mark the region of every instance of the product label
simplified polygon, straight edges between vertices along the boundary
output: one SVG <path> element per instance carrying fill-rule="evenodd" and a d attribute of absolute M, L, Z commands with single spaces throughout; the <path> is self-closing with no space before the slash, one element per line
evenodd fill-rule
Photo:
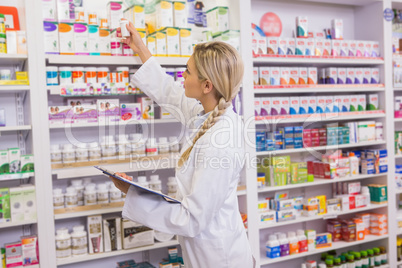
<path fill-rule="evenodd" d="M 268 258 L 276 258 L 280 257 L 280 246 L 270 247 L 267 246 L 266 249 L 267 249 L 266 254 Z"/>
<path fill-rule="evenodd" d="M 291 253 L 290 252 L 289 244 L 282 244 L 284 245 L 280 245 L 281 257 L 286 256 L 287 256 Z"/>

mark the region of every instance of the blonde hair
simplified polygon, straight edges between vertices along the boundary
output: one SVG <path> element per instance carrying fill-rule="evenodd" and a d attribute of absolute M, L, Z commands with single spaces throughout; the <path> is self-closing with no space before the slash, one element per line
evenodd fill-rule
<path fill-rule="evenodd" d="M 216 97 L 218 104 L 210 114 L 201 127 L 193 139 L 193 143 L 181 156 L 178 162 L 178 167 L 180 167 L 187 161 L 192 150 L 197 140 L 203 136 L 218 120 L 220 116 L 224 114 L 227 108 L 230 107 L 232 99 L 238 94 L 243 76 L 244 70 L 243 62 L 239 54 L 236 49 L 224 42 L 215 41 L 206 43 L 198 44 L 195 48 L 193 55 L 194 60 L 198 74 L 199 81 L 204 81 L 209 80 L 215 89 Z"/>

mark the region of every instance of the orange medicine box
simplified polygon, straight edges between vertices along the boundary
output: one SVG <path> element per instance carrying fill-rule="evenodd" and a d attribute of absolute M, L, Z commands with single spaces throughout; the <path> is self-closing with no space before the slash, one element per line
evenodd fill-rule
<path fill-rule="evenodd" d="M 356 236 L 357 240 L 364 240 L 365 236 L 365 228 L 363 220 L 359 218 L 355 218 L 354 221 L 356 225 Z"/>
<path fill-rule="evenodd" d="M 365 231 L 365 235 L 368 235 L 369 233 L 370 225 L 370 221 L 371 215 L 368 213 L 358 213 L 357 215 L 356 213 L 356 218 L 358 218 L 362 219 L 362 220 L 364 224 Z"/>

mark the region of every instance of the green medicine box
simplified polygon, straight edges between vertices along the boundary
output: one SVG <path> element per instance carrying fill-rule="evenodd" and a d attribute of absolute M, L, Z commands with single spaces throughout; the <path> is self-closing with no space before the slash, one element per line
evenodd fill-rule
<path fill-rule="evenodd" d="M 369 184 L 371 185 L 368 185 L 370 193 L 371 203 L 376 204 L 382 204 L 387 203 L 387 186 L 385 185 L 373 184 Z"/>

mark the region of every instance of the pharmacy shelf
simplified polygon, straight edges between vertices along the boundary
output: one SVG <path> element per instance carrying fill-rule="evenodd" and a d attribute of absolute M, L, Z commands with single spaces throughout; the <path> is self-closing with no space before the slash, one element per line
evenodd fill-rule
<path fill-rule="evenodd" d="M 103 253 L 93 254 L 82 256 L 76 256 L 68 258 L 57 259 L 57 264 L 58 266 L 76 263 L 88 261 L 97 260 L 103 258 L 105 258 L 117 256 L 139 252 L 156 249 L 176 246 L 179 245 L 178 241 L 176 240 L 171 240 L 173 241 L 163 242 L 158 242 L 153 245 L 140 247 L 126 250 L 122 250 Z"/>
<path fill-rule="evenodd" d="M 81 217 L 89 216 L 93 215 L 106 214 L 112 213 L 121 212 L 124 204 L 124 202 L 120 202 L 116 203 L 100 204 L 89 206 L 77 206 L 79 207 L 60 209 L 67 212 L 66 213 L 55 213 L 61 210 L 55 210 L 54 216 L 55 220 L 66 219 Z M 92 207 L 97 207 L 97 209 L 89 209 Z"/>
<path fill-rule="evenodd" d="M 402 122 L 402 118 L 394 118 L 394 122 Z"/>
<path fill-rule="evenodd" d="M 395 159 L 402 159 L 402 155 L 395 155 Z"/>
<path fill-rule="evenodd" d="M 57 86 L 47 86 L 47 88 L 50 94 L 67 98 L 74 98 L 78 97 L 82 98 L 85 97 L 89 97 L 93 98 L 94 97 L 98 98 L 101 97 L 107 97 L 109 98 L 117 96 L 133 96 L 144 95 L 142 94 L 119 94 L 101 95 L 61 95 L 60 85 L 55 85 Z"/>
<path fill-rule="evenodd" d="M 401 235 L 402 233 L 402 228 L 398 228 L 398 229 L 396 233 L 397 235 Z"/>
<path fill-rule="evenodd" d="M 349 177 L 338 179 L 314 179 L 314 182 L 306 183 L 293 184 L 281 186 L 267 187 L 262 188 L 257 191 L 260 193 L 273 192 L 278 191 L 294 189 L 298 188 L 311 187 L 318 186 L 335 183 L 342 182 L 367 179 L 374 178 L 382 176 L 386 176 L 389 174 L 387 173 L 382 173 L 378 174 L 374 174 L 370 175 L 362 174 L 357 176 Z"/>
<path fill-rule="evenodd" d="M 332 58 L 330 57 L 326 58 L 318 57 L 314 57 L 292 56 L 294 57 L 284 56 L 280 57 L 276 56 L 265 56 L 263 57 L 258 57 L 253 59 L 254 64 L 260 65 L 269 64 L 276 64 L 285 65 L 289 64 L 306 65 L 316 64 L 329 65 L 338 65 L 347 66 L 351 65 L 355 66 L 360 65 L 380 65 L 384 64 L 384 60 L 381 58 Z"/>
<path fill-rule="evenodd" d="M 29 221 L 12 222 L 10 222 L 0 223 L 0 229 L 3 228 L 16 227 L 25 225 L 29 225 L 36 224 L 37 222 L 37 220 L 31 220 Z"/>
<path fill-rule="evenodd" d="M 13 65 L 21 63 L 23 61 L 28 59 L 28 56 L 25 54 L 0 54 L 0 65 Z"/>
<path fill-rule="evenodd" d="M 402 261 L 400 261 L 395 264 L 399 265 L 402 265 Z M 402 4 L 402 1 L 401 2 Z"/>
<path fill-rule="evenodd" d="M 334 85 L 329 87 L 324 85 L 316 85 L 318 86 L 310 87 L 307 86 L 303 87 L 296 87 L 286 86 L 282 87 L 264 86 L 254 86 L 254 95 L 267 94 L 288 94 L 299 93 L 297 94 L 306 93 L 338 93 L 351 92 L 355 93 L 359 92 L 363 93 L 370 92 L 378 92 L 385 91 L 385 87 L 383 85 L 378 87 L 362 86 L 357 87 L 353 86 L 340 86 Z"/>
<path fill-rule="evenodd" d="M 322 4 L 335 4 L 342 5 L 359 6 L 363 6 L 372 3 L 382 1 L 384 0 L 300 0 L 298 1 L 311 2 L 316 2 Z M 395 2 L 394 0 L 393 2 Z M 397 0 L 396 2 L 398 2 Z"/>
<path fill-rule="evenodd" d="M 30 130 L 32 129 L 31 125 L 21 125 L 23 126 L 18 126 L 0 127 L 0 133 L 2 132 L 17 131 Z"/>
<path fill-rule="evenodd" d="M 179 154 L 172 154 L 170 155 L 161 155 L 145 157 L 134 159 L 127 161 L 120 161 L 116 160 L 116 163 L 101 161 L 95 163 L 91 162 L 79 163 L 73 163 L 65 166 L 69 168 L 63 168 L 57 169 L 53 168 L 52 174 L 57 176 L 57 179 L 67 179 L 81 177 L 86 177 L 103 175 L 99 170 L 92 167 L 95 165 L 99 165 L 113 171 L 124 172 L 152 171 L 156 170 L 171 169 L 175 169 L 178 159 Z"/>
<path fill-rule="evenodd" d="M 113 125 L 117 125 L 117 123 L 106 124 L 104 123 L 94 122 L 96 123 L 83 123 L 61 124 L 57 124 L 49 125 L 50 130 L 51 129 L 58 129 L 77 128 L 89 128 L 100 127 L 104 128 Z M 150 120 L 141 120 L 119 121 L 118 123 L 119 127 L 123 127 L 127 125 L 141 124 L 142 125 L 158 124 L 175 123 L 179 123 L 179 121 L 175 119 L 154 119 Z M 1 132 L 1 127 L 0 130 Z"/>
<path fill-rule="evenodd" d="M 395 86 L 394 91 L 402 91 L 402 88 L 396 87 Z M 402 3 L 402 2 L 401 1 L 401 3 Z"/>
<path fill-rule="evenodd" d="M 0 177 L 0 181 L 16 180 L 23 179 L 27 179 L 35 176 L 35 173 L 31 172 L 27 173 L 23 173 L 7 174 L 1 174 Z"/>
<path fill-rule="evenodd" d="M 31 90 L 29 85 L 0 85 L 0 93 L 18 93 Z"/>
<path fill-rule="evenodd" d="M 138 56 L 84 56 L 80 56 L 76 55 L 74 56 L 68 55 L 47 55 L 46 58 L 49 64 L 55 64 L 82 65 L 111 65 L 128 66 L 141 65 L 142 63 Z M 185 66 L 189 58 L 185 57 L 155 57 L 160 64 L 166 66 Z"/>
<path fill-rule="evenodd" d="M 296 220 L 291 220 L 282 222 L 270 223 L 268 224 L 260 223 L 259 228 L 260 229 L 276 228 L 276 227 L 289 225 L 299 223 L 307 222 L 315 220 L 326 219 L 330 219 L 338 217 L 338 216 L 352 214 L 380 208 L 387 208 L 388 204 L 386 203 L 384 204 L 370 204 L 370 206 L 351 210 L 335 214 L 331 214 L 319 215 L 307 217 L 301 217 L 294 219 Z"/>
<path fill-rule="evenodd" d="M 349 242 L 341 241 L 332 243 L 332 247 L 329 247 L 306 252 L 293 255 L 290 255 L 285 257 L 281 257 L 273 259 L 266 257 L 265 251 L 261 251 L 261 254 L 260 265 L 268 265 L 280 262 L 283 262 L 291 260 L 305 257 L 318 254 L 332 250 L 335 250 L 354 246 L 372 242 L 381 240 L 386 239 L 390 236 L 389 235 L 377 236 L 371 235 L 367 235 L 364 240 L 355 241 L 353 242 Z"/>
<path fill-rule="evenodd" d="M 387 115 L 382 111 L 367 111 L 365 112 L 356 112 L 326 113 L 320 114 L 298 115 L 287 115 L 271 116 L 267 116 L 267 119 L 262 119 L 265 118 L 260 116 L 256 117 L 255 125 L 279 124 L 300 123 L 330 122 L 335 121 L 358 120 L 383 118 Z"/>
<path fill-rule="evenodd" d="M 257 152 L 256 155 L 259 156 L 282 155 L 287 154 L 309 152 L 328 150 L 333 150 L 351 148 L 363 147 L 368 146 L 384 145 L 387 143 L 384 141 L 372 141 L 370 142 L 363 142 L 350 144 L 332 145 L 303 148 L 295 149 L 287 149 L 283 150 L 267 151 Z"/>

